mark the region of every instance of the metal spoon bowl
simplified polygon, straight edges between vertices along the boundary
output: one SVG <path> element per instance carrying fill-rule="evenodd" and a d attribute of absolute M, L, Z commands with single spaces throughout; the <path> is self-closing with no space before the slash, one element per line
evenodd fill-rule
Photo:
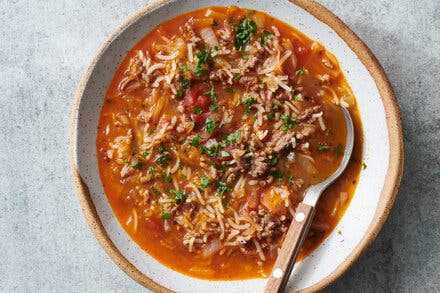
<path fill-rule="evenodd" d="M 276 261 L 271 275 L 269 277 L 264 292 L 266 293 L 283 292 L 294 266 L 295 261 L 299 253 L 302 244 L 307 234 L 315 212 L 316 205 L 323 191 L 340 176 L 347 166 L 352 153 L 354 142 L 354 129 L 352 120 L 348 110 L 342 106 L 341 108 L 345 119 L 347 131 L 346 141 L 344 155 L 340 165 L 336 171 L 325 180 L 315 185 L 310 186 L 306 189 L 303 202 L 298 205 L 295 217 L 291 223 Z"/>

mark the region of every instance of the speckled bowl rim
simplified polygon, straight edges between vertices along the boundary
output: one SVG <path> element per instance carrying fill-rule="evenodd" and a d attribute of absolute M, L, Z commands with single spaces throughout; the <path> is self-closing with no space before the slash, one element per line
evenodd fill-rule
<path fill-rule="evenodd" d="M 382 100 L 385 111 L 390 148 L 389 164 L 385 180 L 373 219 L 361 240 L 349 255 L 334 271 L 317 283 L 299 292 L 313 292 L 321 290 L 333 283 L 357 261 L 361 255 L 371 244 L 379 232 L 389 214 L 396 197 L 403 173 L 404 150 L 401 120 L 399 109 L 391 86 L 383 69 L 377 59 L 363 41 L 344 23 L 335 15 L 323 6 L 312 0 L 289 0 L 294 4 L 302 8 L 322 22 L 326 24 L 336 32 L 358 57 L 374 79 Z M 69 154 L 74 183 L 80 204 L 90 228 L 100 244 L 113 261 L 130 277 L 147 288 L 155 292 L 174 292 L 161 285 L 142 273 L 124 257 L 110 239 L 97 213 L 96 208 L 91 198 L 88 188 L 81 177 L 74 162 L 74 131 L 77 118 L 77 111 L 84 89 L 93 69 L 107 47 L 120 32 L 146 13 L 159 5 L 167 3 L 169 0 L 157 0 L 136 12 L 121 25 L 107 38 L 94 57 L 82 79 L 78 87 L 74 98 L 70 129 L 70 141 Z"/>

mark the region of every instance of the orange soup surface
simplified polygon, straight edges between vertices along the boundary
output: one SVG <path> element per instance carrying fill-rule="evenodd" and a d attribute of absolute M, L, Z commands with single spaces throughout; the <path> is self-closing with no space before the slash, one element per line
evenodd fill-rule
<path fill-rule="evenodd" d="M 318 183 L 332 174 L 340 164 L 345 149 L 346 129 L 341 107 L 348 108 L 353 118 L 356 134 L 353 156 L 345 172 L 322 196 L 310 231 L 300 253 L 300 259 L 311 253 L 332 231 L 342 216 L 355 190 L 361 168 L 362 152 L 362 128 L 356 101 L 335 57 L 322 46 L 288 25 L 263 12 L 230 6 L 226 7 L 211 7 L 183 14 L 160 25 L 150 32 L 131 49 L 118 68 L 107 91 L 100 116 L 96 143 L 100 176 L 111 207 L 123 227 L 142 249 L 166 266 L 188 275 L 204 279 L 225 280 L 267 277 L 271 270 L 296 208 L 308 186 Z"/>

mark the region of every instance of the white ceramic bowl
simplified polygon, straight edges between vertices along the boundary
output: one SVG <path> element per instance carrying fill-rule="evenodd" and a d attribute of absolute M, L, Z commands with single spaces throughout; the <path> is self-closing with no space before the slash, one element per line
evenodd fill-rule
<path fill-rule="evenodd" d="M 118 65 L 128 50 L 153 28 L 164 21 L 185 12 L 208 6 L 232 5 L 264 11 L 288 23 L 322 44 L 337 57 L 358 101 L 364 132 L 364 159 L 368 167 L 361 174 L 357 190 L 345 214 L 334 231 L 341 231 L 342 235 L 334 232 L 306 259 L 296 265 L 289 282 L 287 291 L 322 289 L 341 275 L 360 255 L 376 236 L 389 212 L 394 200 L 402 173 L 403 155 L 403 146 L 400 117 L 392 90 L 380 65 L 362 41 L 333 14 L 315 2 L 307 0 L 289 1 L 216 0 L 202 0 L 196 1 L 177 0 L 173 1 L 160 1 L 146 7 L 130 18 L 112 34 L 98 52 L 79 85 L 75 99 L 72 117 L 71 138 L 71 163 L 77 190 L 82 208 L 93 232 L 109 256 L 131 277 L 145 286 L 155 291 L 202 292 L 262 292 L 266 279 L 257 279 L 238 281 L 209 281 L 192 278 L 174 271 L 162 265 L 143 251 L 125 232 L 114 215 L 104 193 L 99 176 L 95 143 L 98 120 L 106 90 Z"/>

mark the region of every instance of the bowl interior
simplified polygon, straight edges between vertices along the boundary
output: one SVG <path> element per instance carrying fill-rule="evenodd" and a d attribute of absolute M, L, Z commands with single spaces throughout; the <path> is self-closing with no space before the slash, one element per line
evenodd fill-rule
<path fill-rule="evenodd" d="M 183 0 L 159 3 L 150 9 L 145 9 L 136 15 L 110 38 L 108 43 L 98 55 L 86 74 L 85 82 L 81 85 L 78 93 L 80 97 L 73 129 L 73 163 L 90 192 L 90 198 L 109 237 L 119 251 L 134 267 L 157 283 L 169 289 L 181 292 L 209 290 L 209 292 L 248 292 L 261 291 L 265 284 L 265 279 L 258 279 L 238 281 L 209 281 L 196 279 L 183 275 L 163 266 L 144 252 L 125 232 L 115 217 L 104 193 L 98 173 L 95 144 L 98 120 L 103 100 L 106 90 L 119 63 L 131 47 L 148 32 L 162 22 L 182 13 L 206 6 L 233 5 L 265 11 L 297 28 L 311 38 L 321 43 L 336 56 L 357 98 L 364 130 L 364 161 L 368 167 L 362 172 L 356 192 L 348 209 L 333 233 L 308 257 L 296 266 L 288 284 L 289 289 L 296 291 L 313 285 L 330 275 L 339 265 L 343 263 L 361 240 L 374 217 L 385 180 L 389 163 L 390 145 L 384 107 L 375 81 L 358 57 L 342 39 L 336 34 L 334 30 L 301 8 L 288 1 L 258 1 L 244 0 L 236 1 L 226 0 L 216 1 L 208 0 L 192 1 Z"/>

